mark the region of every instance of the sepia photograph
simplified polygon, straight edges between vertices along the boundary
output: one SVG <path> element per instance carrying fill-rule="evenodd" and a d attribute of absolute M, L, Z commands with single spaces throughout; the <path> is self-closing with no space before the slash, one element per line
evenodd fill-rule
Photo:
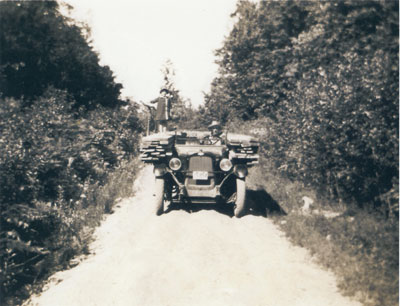
<path fill-rule="evenodd" d="M 399 306 L 399 0 L 43 0 L 0 0 L 0 306 Z"/>

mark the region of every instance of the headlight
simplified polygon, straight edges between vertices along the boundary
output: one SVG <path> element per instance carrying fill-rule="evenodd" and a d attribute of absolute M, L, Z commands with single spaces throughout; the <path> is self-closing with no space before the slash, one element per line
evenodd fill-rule
<path fill-rule="evenodd" d="M 178 158 L 172 158 L 169 162 L 169 166 L 172 170 L 176 171 L 180 169 L 182 165 L 182 163 L 180 159 Z"/>
<path fill-rule="evenodd" d="M 221 160 L 219 165 L 221 170 L 222 170 L 226 172 L 230 170 L 232 168 L 232 164 L 230 160 L 225 158 Z"/>

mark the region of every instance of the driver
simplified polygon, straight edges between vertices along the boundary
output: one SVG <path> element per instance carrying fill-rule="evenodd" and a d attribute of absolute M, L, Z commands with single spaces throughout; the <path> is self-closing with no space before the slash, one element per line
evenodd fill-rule
<path fill-rule="evenodd" d="M 208 136 L 208 140 L 209 140 L 211 144 L 221 145 L 222 144 L 222 140 L 221 136 L 222 132 L 222 128 L 219 122 L 217 121 L 212 121 L 212 123 L 208 126 L 208 130 L 212 131 L 210 136 Z"/>

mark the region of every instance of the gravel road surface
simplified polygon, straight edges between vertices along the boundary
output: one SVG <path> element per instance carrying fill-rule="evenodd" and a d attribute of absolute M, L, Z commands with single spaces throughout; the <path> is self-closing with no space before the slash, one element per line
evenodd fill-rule
<path fill-rule="evenodd" d="M 315 264 L 306 250 L 292 245 L 268 218 L 250 215 L 237 219 L 215 210 L 200 210 L 192 213 L 182 210 L 172 210 L 159 217 L 152 214 L 151 202 L 153 197 L 154 179 L 151 167 L 145 167 L 135 184 L 136 194 L 133 198 L 123 200 L 95 232 L 96 239 L 91 246 L 92 254 L 74 268 L 55 274 L 44 292 L 39 296 L 34 296 L 27 304 L 46 306 L 135 305 L 174 306 L 211 305 L 248 306 L 310 305 L 323 306 L 333 305 L 342 306 L 360 304 L 345 297 L 338 293 L 334 276 Z"/>

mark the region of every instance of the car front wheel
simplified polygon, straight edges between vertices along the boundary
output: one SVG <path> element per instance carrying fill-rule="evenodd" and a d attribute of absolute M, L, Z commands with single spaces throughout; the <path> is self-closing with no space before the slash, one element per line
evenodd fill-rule
<path fill-rule="evenodd" d="M 236 181 L 236 200 L 235 204 L 234 213 L 235 217 L 239 218 L 242 217 L 245 211 L 246 207 L 245 208 L 246 192 L 246 188 L 245 179 L 241 179 L 237 178 Z"/>
<path fill-rule="evenodd" d="M 154 205 L 156 215 L 161 215 L 164 211 L 164 192 L 165 182 L 164 178 L 156 178 L 155 183 L 155 196 Z"/>

